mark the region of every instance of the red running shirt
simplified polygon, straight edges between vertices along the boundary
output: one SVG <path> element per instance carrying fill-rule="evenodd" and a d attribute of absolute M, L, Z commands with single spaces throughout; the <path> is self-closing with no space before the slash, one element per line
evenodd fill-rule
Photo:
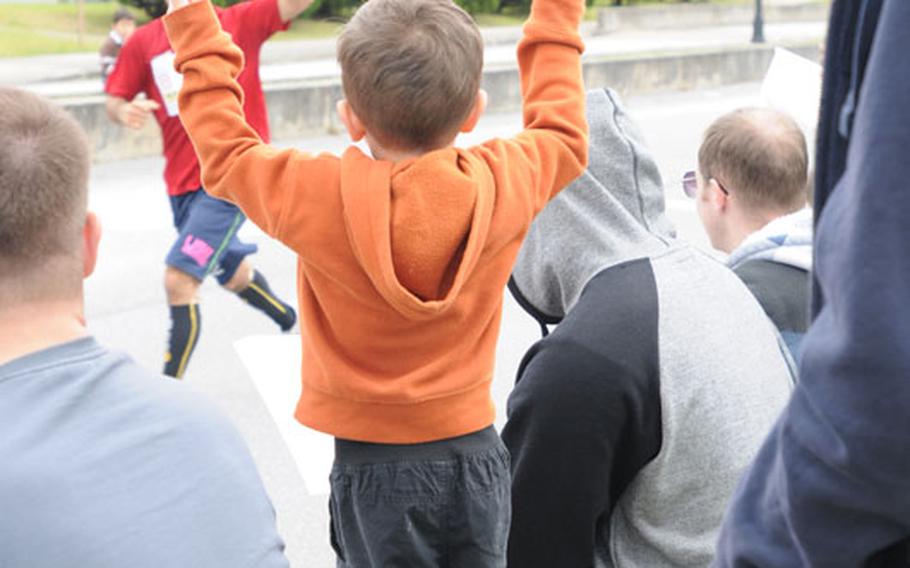
<path fill-rule="evenodd" d="M 160 17 L 138 29 L 125 44 L 106 83 L 105 90 L 107 94 L 129 100 L 142 93 L 162 107 L 154 113 L 162 134 L 165 163 L 164 177 L 169 195 L 174 196 L 197 190 L 201 185 L 199 164 L 193 147 L 180 121 L 177 110 L 177 95 L 183 79 L 173 68 L 174 55 Z M 277 0 L 250 0 L 222 10 L 216 8 L 223 29 L 230 34 L 234 42 L 244 52 L 245 66 L 237 79 L 244 92 L 244 111 L 247 121 L 265 142 L 269 142 L 269 127 L 264 95 L 259 74 L 260 51 L 263 43 L 276 32 L 287 29 L 287 24 L 281 21 Z"/>

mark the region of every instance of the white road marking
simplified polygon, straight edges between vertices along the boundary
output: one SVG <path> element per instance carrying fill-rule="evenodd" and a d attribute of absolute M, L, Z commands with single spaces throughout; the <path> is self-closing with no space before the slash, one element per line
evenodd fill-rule
<path fill-rule="evenodd" d="M 329 477 L 334 455 L 334 442 L 332 437 L 303 426 L 294 417 L 294 412 L 301 390 L 300 370 L 301 354 L 301 342 L 299 334 L 289 335 L 256 335 L 237 340 L 234 345 L 237 352 L 247 369 L 250 378 L 261 397 L 296 465 L 308 493 L 313 496 L 329 494 Z"/>

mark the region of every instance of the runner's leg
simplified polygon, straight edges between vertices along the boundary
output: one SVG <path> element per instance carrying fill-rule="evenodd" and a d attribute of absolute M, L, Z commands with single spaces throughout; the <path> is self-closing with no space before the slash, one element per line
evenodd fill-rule
<path fill-rule="evenodd" d="M 272 291 L 268 282 L 262 273 L 254 269 L 248 259 L 244 259 L 235 270 L 233 276 L 222 285 L 227 289 L 234 292 L 242 299 L 255 308 L 263 312 L 278 325 L 282 331 L 286 332 L 293 328 L 296 323 L 297 318 L 295 310 L 288 304 L 283 301 Z"/>
<path fill-rule="evenodd" d="M 211 198 L 201 190 L 171 198 L 174 218 L 179 234 L 166 259 L 167 268 L 165 282 L 170 309 L 171 327 L 165 359 L 164 374 L 181 379 L 200 336 L 201 320 L 197 296 L 202 280 L 218 267 L 244 218 L 237 208 L 225 202 Z"/>
<path fill-rule="evenodd" d="M 200 282 L 193 277 L 175 268 L 167 266 L 165 277 L 165 287 L 167 292 L 171 323 L 163 371 L 165 375 L 180 379 L 184 373 L 190 357 L 198 341 L 201 324 L 199 305 L 196 298 Z"/>

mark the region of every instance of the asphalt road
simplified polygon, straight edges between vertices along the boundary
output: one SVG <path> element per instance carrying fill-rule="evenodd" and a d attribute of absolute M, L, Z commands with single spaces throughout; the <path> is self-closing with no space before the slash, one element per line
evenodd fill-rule
<path fill-rule="evenodd" d="M 97 272 L 86 284 L 87 312 L 90 330 L 106 345 L 129 352 L 141 363 L 153 369 L 160 369 L 168 323 L 163 286 L 163 259 L 174 236 L 169 209 L 161 176 L 163 159 L 153 158 L 97 165 L 92 174 L 91 208 L 99 214 L 105 229 Z M 292 565 L 320 568 L 334 566 L 334 557 L 328 543 L 326 496 L 309 494 L 272 418 L 234 348 L 234 342 L 247 336 L 279 333 L 276 325 L 209 281 L 202 288 L 202 335 L 185 380 L 217 401 L 233 419 L 246 438 L 277 510 L 279 525 Z M 684 170 L 693 169 L 701 134 L 713 118 L 733 108 L 759 103 L 758 85 L 744 85 L 714 90 L 644 96 L 627 101 L 658 158 L 664 176 L 668 211 L 681 236 L 702 247 L 707 244 L 692 203 L 683 196 L 679 182 Z M 494 383 L 494 398 L 503 409 L 520 357 L 539 336 L 537 325 L 507 296 Z M 256 265 L 268 276 L 274 290 L 286 299 L 295 298 L 295 257 L 289 250 L 267 238 L 249 222 L 240 233 L 242 239 L 258 243 L 261 251 L 254 258 Z M 463 141 L 469 143 L 494 136 L 507 136 L 521 127 L 519 115 L 486 116 L 477 132 Z M 327 137 L 282 143 L 312 151 L 341 151 L 347 143 L 343 137 Z M 501 411 L 498 424 L 505 420 Z"/>

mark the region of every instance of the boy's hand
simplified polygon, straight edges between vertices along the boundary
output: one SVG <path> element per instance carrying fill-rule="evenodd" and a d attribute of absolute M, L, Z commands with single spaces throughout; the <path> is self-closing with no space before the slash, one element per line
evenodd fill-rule
<path fill-rule="evenodd" d="M 200 2 L 206 0 L 168 0 L 168 9 L 167 13 L 169 14 L 173 12 L 189 5 L 193 3 Z"/>

